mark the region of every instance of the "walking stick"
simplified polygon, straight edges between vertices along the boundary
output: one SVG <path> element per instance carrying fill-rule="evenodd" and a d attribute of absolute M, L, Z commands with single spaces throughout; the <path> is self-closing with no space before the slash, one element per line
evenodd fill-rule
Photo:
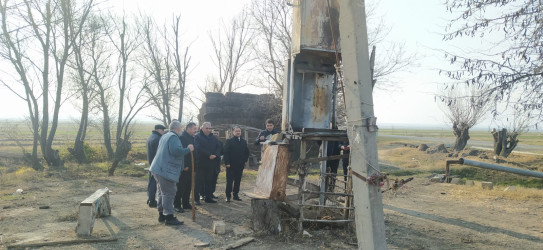
<path fill-rule="evenodd" d="M 194 158 L 192 150 L 190 153 L 191 155 L 192 172 L 191 175 L 191 194 L 192 212 L 192 221 L 195 221 L 195 210 L 194 195 L 195 177 L 194 162 Z"/>

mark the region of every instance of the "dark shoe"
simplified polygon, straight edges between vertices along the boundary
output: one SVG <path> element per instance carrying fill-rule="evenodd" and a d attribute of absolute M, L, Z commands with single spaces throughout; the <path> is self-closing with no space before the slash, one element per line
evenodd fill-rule
<path fill-rule="evenodd" d="M 160 213 L 159 211 L 159 216 L 158 221 L 159 223 L 163 223 L 164 222 L 166 218 L 161 211 Z"/>
<path fill-rule="evenodd" d="M 233 199 L 237 201 L 242 201 L 242 199 L 237 196 L 234 196 Z"/>
<path fill-rule="evenodd" d="M 231 197 L 226 197 L 226 202 L 230 202 L 231 201 Z"/>
<path fill-rule="evenodd" d="M 218 202 L 212 199 L 206 199 L 205 202 L 208 203 L 216 203 Z"/>
<path fill-rule="evenodd" d="M 212 195 L 213 200 L 214 199 L 217 199 L 220 198 L 214 195 Z"/>
<path fill-rule="evenodd" d="M 177 207 L 173 209 L 175 210 L 175 211 L 179 213 L 184 213 L 184 209 L 180 207 Z"/>
<path fill-rule="evenodd" d="M 192 209 L 192 206 L 189 204 L 185 204 L 187 205 L 183 205 L 183 209 Z"/>
<path fill-rule="evenodd" d="M 157 201 L 155 200 L 151 200 L 147 202 L 148 206 L 151 208 L 156 208 L 157 206 Z"/>
<path fill-rule="evenodd" d="M 202 202 L 198 201 L 193 202 L 196 204 L 194 205 L 198 205 L 198 206 L 202 204 L 200 203 Z"/>
<path fill-rule="evenodd" d="M 173 216 L 173 214 L 169 214 L 171 215 L 166 215 L 165 225 L 173 225 L 171 226 L 183 225 L 184 223 L 183 221 L 179 221 L 176 217 Z"/>

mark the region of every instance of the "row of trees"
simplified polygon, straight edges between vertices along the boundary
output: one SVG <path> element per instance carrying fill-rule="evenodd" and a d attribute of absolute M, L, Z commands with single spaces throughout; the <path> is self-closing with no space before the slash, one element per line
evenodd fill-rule
<path fill-rule="evenodd" d="M 469 138 L 469 129 L 479 122 L 486 114 L 491 113 L 496 120 L 501 120 L 501 131 L 493 130 L 495 154 L 507 157 L 518 142 L 517 136 L 543 119 L 542 107 L 543 103 L 543 67 L 542 62 L 543 54 L 541 49 L 543 24 L 539 21 L 543 16 L 543 4 L 539 1 L 522 1 L 516 0 L 494 1 L 472 0 L 448 0 L 445 4 L 449 12 L 459 14 L 448 24 L 444 38 L 445 42 L 464 39 L 486 39 L 493 45 L 470 56 L 452 52 L 444 53 L 454 69 L 441 71 L 455 81 L 440 98 L 445 104 L 445 112 L 452 124 L 456 138 L 455 150 L 463 150 Z"/>
<path fill-rule="evenodd" d="M 150 17 L 119 15 L 100 10 L 94 0 L 79 1 L 59 0 L 29 0 L 13 1 L 1 0 L 0 5 L 1 34 L 0 39 L 0 56 L 9 67 L 3 69 L 5 76 L 0 81 L 10 91 L 25 101 L 33 137 L 32 151 L 30 157 L 34 169 L 43 170 L 42 156 L 48 166 L 57 167 L 63 165 L 58 152 L 52 146 L 57 130 L 61 105 L 71 101 L 80 111 L 79 127 L 73 146 L 69 150 L 81 164 L 87 161 L 84 148 L 87 129 L 91 122 L 90 116 L 101 117 L 99 123 L 108 157 L 112 162 L 108 173 L 112 175 L 121 160 L 125 159 L 131 148 L 132 125 L 136 116 L 145 108 L 152 106 L 160 110 L 161 115 L 154 118 L 168 124 L 176 114 L 179 119 L 183 111 L 183 96 L 190 59 L 188 46 L 182 46 L 179 33 L 180 17 L 174 17 L 171 25 L 158 26 Z M 178 114 L 169 108 L 177 106 Z"/>
<path fill-rule="evenodd" d="M 186 109 L 183 101 L 187 91 L 187 76 L 192 69 L 190 47 L 181 36 L 179 15 L 162 24 L 148 16 L 118 15 L 101 9 L 95 0 L 78 1 L 62 0 L 0 0 L 1 23 L 0 56 L 9 67 L 2 69 L 8 77 L 0 79 L 1 83 L 13 93 L 25 101 L 33 135 L 32 151 L 29 155 L 34 169 L 43 169 L 42 157 L 49 166 L 55 167 L 63 165 L 57 150 L 53 148 L 61 107 L 67 101 L 80 109 L 79 127 L 71 152 L 80 164 L 87 162 L 84 147 L 88 126 L 95 125 L 101 129 L 107 154 L 112 163 L 108 173 L 113 174 L 120 161 L 124 159 L 131 149 L 131 127 L 137 115 L 147 108 L 158 110 L 153 117 L 166 125 L 174 119 L 181 119 Z M 278 97 L 282 97 L 286 58 L 290 57 L 292 7 L 288 5 L 288 1 L 256 0 L 251 2 L 233 19 L 222 23 L 218 30 L 210 32 L 209 37 L 213 46 L 212 56 L 216 69 L 201 91 L 228 92 L 249 85 L 264 88 Z M 382 83 L 387 83 L 388 76 L 407 67 L 414 59 L 414 55 L 407 55 L 399 44 L 391 44 L 382 48 L 393 53 L 382 53 L 383 57 L 377 57 L 374 75 Z M 368 8 L 368 18 L 370 25 L 370 46 L 381 45 L 389 31 L 383 24 L 383 20 L 373 15 L 373 8 Z M 198 101 L 188 97 L 191 103 L 198 107 Z M 91 122 L 92 117 L 100 117 L 98 123 Z"/>

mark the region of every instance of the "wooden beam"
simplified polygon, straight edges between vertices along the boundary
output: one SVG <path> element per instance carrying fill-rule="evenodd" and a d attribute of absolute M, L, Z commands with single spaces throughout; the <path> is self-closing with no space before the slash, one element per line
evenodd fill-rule
<path fill-rule="evenodd" d="M 20 249 L 35 248 L 39 248 L 47 246 L 56 246 L 63 245 L 80 244 L 97 243 L 106 242 L 117 241 L 117 238 L 98 238 L 96 239 L 79 239 L 71 240 L 59 241 L 45 242 L 41 242 L 22 244 L 11 245 L 7 246 L 7 249 Z"/>

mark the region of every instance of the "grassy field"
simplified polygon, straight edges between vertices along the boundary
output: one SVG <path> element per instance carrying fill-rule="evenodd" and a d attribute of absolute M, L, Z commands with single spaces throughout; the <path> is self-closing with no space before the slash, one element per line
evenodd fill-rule
<path fill-rule="evenodd" d="M 399 135 L 404 136 L 425 137 L 438 138 L 455 139 L 454 135 L 452 130 L 443 129 L 439 130 L 408 129 L 379 129 L 379 135 Z M 529 132 L 519 136 L 518 138 L 521 144 L 530 145 L 543 145 L 543 133 L 539 132 Z M 490 132 L 484 131 L 471 131 L 469 132 L 471 140 L 493 142 L 493 138 Z"/>
<path fill-rule="evenodd" d="M 425 137 L 455 139 L 450 130 L 397 129 L 380 129 L 378 135 L 392 135 L 411 136 L 411 138 L 398 138 L 378 136 L 379 158 L 382 171 L 389 172 L 392 176 L 426 175 L 434 173 L 443 173 L 446 160 L 453 159 L 444 154 L 428 154 L 415 148 L 409 147 L 424 142 Z M 77 122 L 61 122 L 59 126 L 55 137 L 54 148 L 59 150 L 61 155 L 66 161 L 66 168 L 74 171 L 78 175 L 95 175 L 99 173 L 105 173 L 110 163 L 106 161 L 105 152 L 100 127 L 90 125 L 87 137 L 87 141 L 94 155 L 95 162 L 84 166 L 78 165 L 70 161 L 70 156 L 67 149 L 73 145 L 73 140 L 77 132 Z M 32 172 L 22 160 L 22 147 L 28 151 L 31 149 L 32 137 L 29 126 L 23 122 L 1 121 L 0 126 L 0 175 L 7 173 L 16 173 L 21 176 Z M 153 128 L 154 123 L 140 123 L 133 124 L 133 148 L 129 155 L 128 159 L 118 170 L 116 174 L 145 177 L 146 157 L 145 141 Z M 510 175 L 501 175 L 479 169 L 461 166 L 452 169 L 453 174 L 466 178 L 482 180 L 490 176 L 496 181 L 504 184 L 517 184 L 525 186 L 543 188 L 543 181 Z M 543 160 L 541 156 L 520 155 L 514 153 L 508 159 L 510 166 L 527 168 L 532 170 L 543 171 Z M 521 143 L 529 145 L 543 145 L 543 135 L 539 133 L 528 133 L 520 137 Z M 479 131 L 472 131 L 470 135 L 472 140 L 493 142 L 489 132 Z M 486 152 L 488 156 L 492 157 L 491 152 Z M 422 138 L 418 141 L 416 137 Z"/>

